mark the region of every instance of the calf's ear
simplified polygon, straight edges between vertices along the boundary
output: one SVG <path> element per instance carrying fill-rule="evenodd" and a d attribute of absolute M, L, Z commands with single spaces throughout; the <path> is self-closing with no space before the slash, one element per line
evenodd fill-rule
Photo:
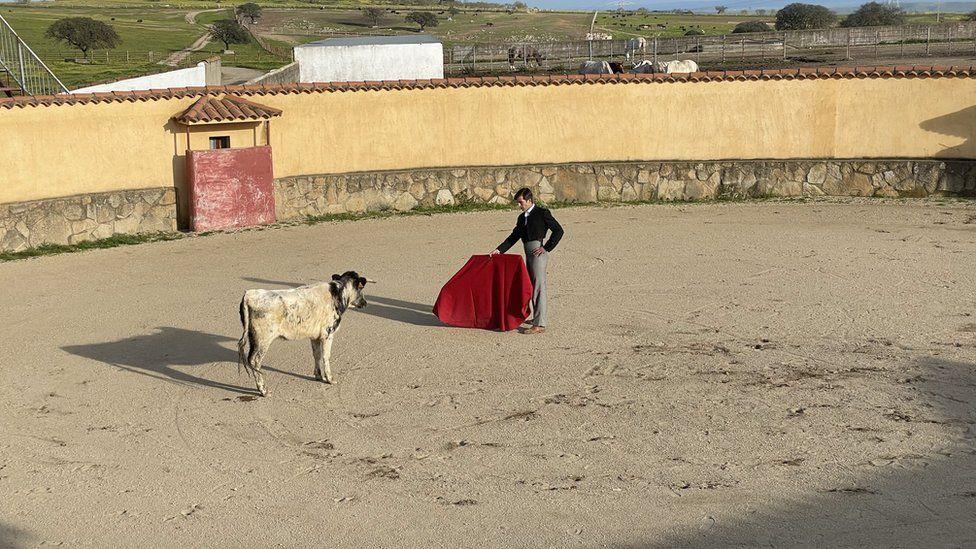
<path fill-rule="evenodd" d="M 332 276 L 332 280 L 335 281 L 341 279 L 341 275 L 337 274 L 333 274 Z"/>
<path fill-rule="evenodd" d="M 364 288 L 367 282 L 367 278 L 361 277 L 357 279 L 357 287 L 360 289 Z"/>

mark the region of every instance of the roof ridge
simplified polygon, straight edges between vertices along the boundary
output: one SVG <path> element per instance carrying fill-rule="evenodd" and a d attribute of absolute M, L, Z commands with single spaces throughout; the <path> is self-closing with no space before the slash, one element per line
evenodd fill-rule
<path fill-rule="evenodd" d="M 777 69 L 709 71 L 692 73 L 627 75 L 607 74 L 602 75 L 558 74 L 513 76 L 493 76 L 435 79 L 313 83 L 298 83 L 215 86 L 39 96 L 0 98 L 0 108 L 12 109 L 16 107 L 155 100 L 185 97 L 211 97 L 228 94 L 226 98 L 232 101 L 248 101 L 238 94 L 253 96 L 304 93 L 327 93 L 347 91 L 506 86 L 524 86 L 615 83 L 644 83 L 819 79 L 838 78 L 922 78 L 955 77 L 976 78 L 976 65 L 963 66 L 880 66 L 812 67 Z M 268 113 L 281 111 L 267 106 L 257 105 Z"/>

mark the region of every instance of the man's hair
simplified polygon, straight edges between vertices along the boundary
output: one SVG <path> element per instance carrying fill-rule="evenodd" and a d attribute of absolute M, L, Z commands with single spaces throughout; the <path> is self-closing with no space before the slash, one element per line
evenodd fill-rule
<path fill-rule="evenodd" d="M 533 194 L 531 190 L 527 187 L 523 187 L 515 193 L 514 200 L 519 200 L 517 199 L 522 198 L 525 200 L 533 200 Z"/>

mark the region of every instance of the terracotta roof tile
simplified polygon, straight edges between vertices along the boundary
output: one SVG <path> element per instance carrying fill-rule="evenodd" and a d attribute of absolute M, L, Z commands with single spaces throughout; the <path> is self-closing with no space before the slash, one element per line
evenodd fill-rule
<path fill-rule="evenodd" d="M 353 90 L 398 90 L 463 87 L 560 85 L 608 83 L 616 84 L 625 83 L 697 82 L 839 78 L 901 78 L 976 77 L 976 66 L 880 66 L 876 67 L 831 67 L 737 71 L 715 71 L 686 74 L 636 74 L 596 75 L 563 74 L 524 76 L 499 76 L 417 80 L 354 82 L 265 84 L 161 89 L 75 94 L 63 94 L 55 96 L 0 98 L 0 109 L 33 106 L 70 105 L 81 103 L 92 103 L 157 100 L 186 97 L 199 97 L 198 103 L 212 101 L 247 101 L 239 96 L 334 92 Z M 248 104 L 248 108 L 261 120 L 280 114 L 276 109 L 255 104 Z M 237 102 L 235 111 L 222 104 L 214 108 L 217 115 L 236 117 L 248 112 Z M 179 116 L 187 116 L 192 107 Z M 197 114 L 204 112 L 202 107 Z"/>
<path fill-rule="evenodd" d="M 277 109 L 249 101 L 240 97 L 231 95 L 216 96 L 207 94 L 201 97 L 182 113 L 174 117 L 176 121 L 185 124 L 267 120 L 273 117 L 280 116 L 282 111 Z"/>

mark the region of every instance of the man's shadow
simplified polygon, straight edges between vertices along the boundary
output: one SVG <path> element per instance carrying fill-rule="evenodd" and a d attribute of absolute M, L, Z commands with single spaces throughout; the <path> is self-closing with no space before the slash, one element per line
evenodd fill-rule
<path fill-rule="evenodd" d="M 354 312 L 418 326 L 433 327 L 441 327 L 445 326 L 432 314 L 432 306 L 397 299 L 374 295 L 369 292 L 369 287 L 367 287 L 366 298 L 368 305 L 365 309 L 355 309 Z M 282 286 L 292 288 L 304 285 L 300 283 L 279 281 L 258 278 L 246 277 L 242 280 L 259 284 Z"/>
<path fill-rule="evenodd" d="M 222 362 L 227 368 L 238 362 L 237 350 L 222 345 L 227 343 L 236 344 L 236 338 L 173 327 L 159 327 L 153 334 L 140 335 L 109 342 L 63 346 L 63 350 L 69 353 L 117 367 L 124 370 L 166 381 L 210 387 L 245 394 L 256 393 L 253 389 L 203 378 L 193 374 L 195 367 Z M 264 365 L 263 369 L 313 381 L 312 377 L 281 370 Z"/>

